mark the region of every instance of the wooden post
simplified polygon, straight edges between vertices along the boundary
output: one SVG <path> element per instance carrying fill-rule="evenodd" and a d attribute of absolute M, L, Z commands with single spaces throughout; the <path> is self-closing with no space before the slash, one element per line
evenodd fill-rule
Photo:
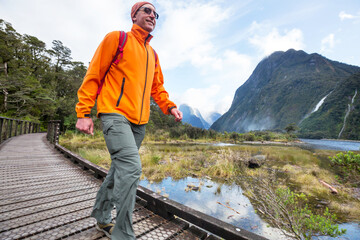
<path fill-rule="evenodd" d="M 6 119 L 5 135 L 5 140 L 9 139 L 8 138 L 9 124 L 9 119 Z"/>
<path fill-rule="evenodd" d="M 24 121 L 20 120 L 20 134 L 18 135 L 22 135 L 23 122 Z"/>
<path fill-rule="evenodd" d="M 15 120 L 15 131 L 14 136 L 17 136 L 18 122 L 18 120 Z"/>
<path fill-rule="evenodd" d="M 2 131 L 4 119 L 2 118 L 0 118 L 0 145 L 2 142 Z"/>
<path fill-rule="evenodd" d="M 60 125 L 61 121 L 59 120 L 51 120 L 50 122 L 49 120 L 47 131 L 47 138 L 50 143 L 54 144 L 58 143 L 59 139 L 60 131 Z"/>
<path fill-rule="evenodd" d="M 58 131 L 59 127 L 58 129 L 58 124 L 56 121 L 54 124 L 54 144 L 58 143 Z"/>
<path fill-rule="evenodd" d="M 12 136 L 12 131 L 13 119 L 10 119 L 10 123 L 9 132 L 9 138 L 13 137 Z"/>
<path fill-rule="evenodd" d="M 47 136 L 46 136 L 48 141 L 50 141 L 51 143 L 49 136 L 50 138 L 50 128 L 51 124 L 49 121 L 47 128 Z"/>

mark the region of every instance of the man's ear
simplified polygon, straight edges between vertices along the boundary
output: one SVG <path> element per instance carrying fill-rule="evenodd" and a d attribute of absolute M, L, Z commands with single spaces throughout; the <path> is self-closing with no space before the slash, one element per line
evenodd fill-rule
<path fill-rule="evenodd" d="M 136 20 L 136 16 L 135 15 L 132 19 L 133 24 Z"/>

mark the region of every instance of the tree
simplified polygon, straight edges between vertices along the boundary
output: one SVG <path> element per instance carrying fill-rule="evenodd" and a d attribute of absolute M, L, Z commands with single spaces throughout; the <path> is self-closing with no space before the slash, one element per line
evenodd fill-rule
<path fill-rule="evenodd" d="M 55 40 L 52 42 L 53 46 L 51 50 L 49 50 L 50 55 L 54 57 L 55 59 L 55 72 L 57 73 L 64 69 L 63 68 L 63 67 L 71 64 L 71 59 L 72 59 L 71 55 L 71 51 L 68 47 L 64 46 L 62 42 L 59 40 Z"/>
<path fill-rule="evenodd" d="M 26 61 L 26 65 L 31 69 L 32 74 L 38 78 L 42 78 L 42 77 L 45 73 L 45 72 L 49 67 L 50 62 L 50 58 L 47 55 L 46 46 L 44 42 L 33 36 L 28 35 L 24 35 L 22 38 L 24 44 L 23 47 L 24 51 L 23 52 L 23 61 Z"/>
<path fill-rule="evenodd" d="M 230 134 L 230 138 L 233 139 L 235 144 L 237 143 L 237 142 L 240 138 L 240 137 L 239 133 L 235 132 L 233 132 Z"/>
<path fill-rule="evenodd" d="M 19 40 L 20 34 L 17 33 L 10 23 L 4 21 L 4 20 L 0 19 L 0 61 L 4 75 L 0 77 L 0 87 L 4 96 L 3 99 L 3 106 L 0 110 L 4 111 L 8 111 L 8 100 L 9 92 L 8 90 L 9 86 L 7 78 L 8 78 L 8 69 L 12 66 L 8 63 L 15 58 L 16 47 L 19 46 L 21 41 Z"/>
<path fill-rule="evenodd" d="M 292 124 L 289 124 L 284 128 L 287 133 L 290 134 L 293 132 L 297 131 L 298 129 L 298 128 L 295 123 L 290 123 Z"/>
<path fill-rule="evenodd" d="M 86 68 L 81 62 L 71 62 L 71 50 L 65 46 L 58 40 L 54 40 L 52 48 L 48 51 L 44 42 L 33 36 L 18 34 L 11 24 L 0 19 L 0 109 L 1 113 L 10 117 L 23 118 L 45 121 L 56 118 L 66 122 L 70 124 L 75 115 L 75 105 L 77 101 L 76 93 L 86 72 Z"/>
<path fill-rule="evenodd" d="M 18 50 L 18 46 L 20 46 L 21 45 L 20 34 L 16 32 L 16 31 L 12 26 L 10 23 L 4 21 L 4 20 L 0 19 L 0 62 L 5 63 L 5 62 L 9 62 L 15 58 L 17 54 Z"/>

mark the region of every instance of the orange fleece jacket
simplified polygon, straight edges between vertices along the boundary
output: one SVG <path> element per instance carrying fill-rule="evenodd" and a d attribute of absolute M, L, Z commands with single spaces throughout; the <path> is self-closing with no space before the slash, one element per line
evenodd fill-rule
<path fill-rule="evenodd" d="M 169 96 L 163 86 L 164 82 L 159 60 L 155 63 L 155 55 L 153 50 L 149 43 L 152 37 L 149 33 L 134 23 L 131 31 L 126 34 L 128 38 L 124 48 L 123 56 L 118 64 L 111 63 L 115 56 L 118 47 L 120 31 L 115 31 L 107 34 L 97 49 L 81 86 L 78 92 L 78 97 L 79 101 L 76 106 L 77 118 L 89 117 L 91 109 L 95 104 L 97 92 L 100 82 L 110 65 L 111 64 L 111 68 L 105 78 L 105 82 L 97 99 L 97 117 L 101 113 L 118 113 L 123 115 L 131 122 L 137 124 L 145 124 L 148 122 L 150 113 L 150 96 L 152 96 L 164 114 L 169 114 L 169 109 L 176 106 L 173 102 L 169 100 Z"/>

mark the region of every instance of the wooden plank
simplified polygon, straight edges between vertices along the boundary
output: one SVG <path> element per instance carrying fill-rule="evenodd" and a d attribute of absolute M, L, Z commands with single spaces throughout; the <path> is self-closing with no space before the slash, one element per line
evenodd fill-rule
<path fill-rule="evenodd" d="M 0 206 L 0 214 L 5 213 L 11 211 L 24 209 L 29 208 L 33 206 L 38 206 L 38 205 L 50 203 L 56 201 L 60 201 L 60 200 L 72 198 L 93 193 L 97 193 L 98 187 L 94 187 L 92 188 L 82 189 L 78 191 L 68 192 L 70 193 L 64 193 L 47 197 L 45 198 L 31 199 L 33 200 L 24 201 L 16 203 L 11 203 L 7 205 Z"/>
<path fill-rule="evenodd" d="M 58 208 L 64 206 L 69 206 L 76 203 L 83 202 L 89 200 L 93 200 L 90 202 L 93 202 L 96 196 L 96 192 L 90 194 L 84 195 L 77 197 L 64 199 L 47 203 L 38 205 L 34 205 L 34 204 L 30 207 L 18 209 L 18 210 L 9 211 L 0 215 L 0 222 L 5 220 L 9 221 L 10 220 L 19 218 L 25 215 L 29 215 L 33 216 L 37 213 L 47 211 Z"/>
<path fill-rule="evenodd" d="M 173 239 L 174 236 L 178 236 L 185 229 L 190 225 L 184 222 L 179 220 L 175 219 L 174 220 L 166 222 L 155 229 L 154 230 L 147 233 L 138 238 L 140 240 L 144 240 L 151 239 L 155 240 L 160 239 Z"/>

